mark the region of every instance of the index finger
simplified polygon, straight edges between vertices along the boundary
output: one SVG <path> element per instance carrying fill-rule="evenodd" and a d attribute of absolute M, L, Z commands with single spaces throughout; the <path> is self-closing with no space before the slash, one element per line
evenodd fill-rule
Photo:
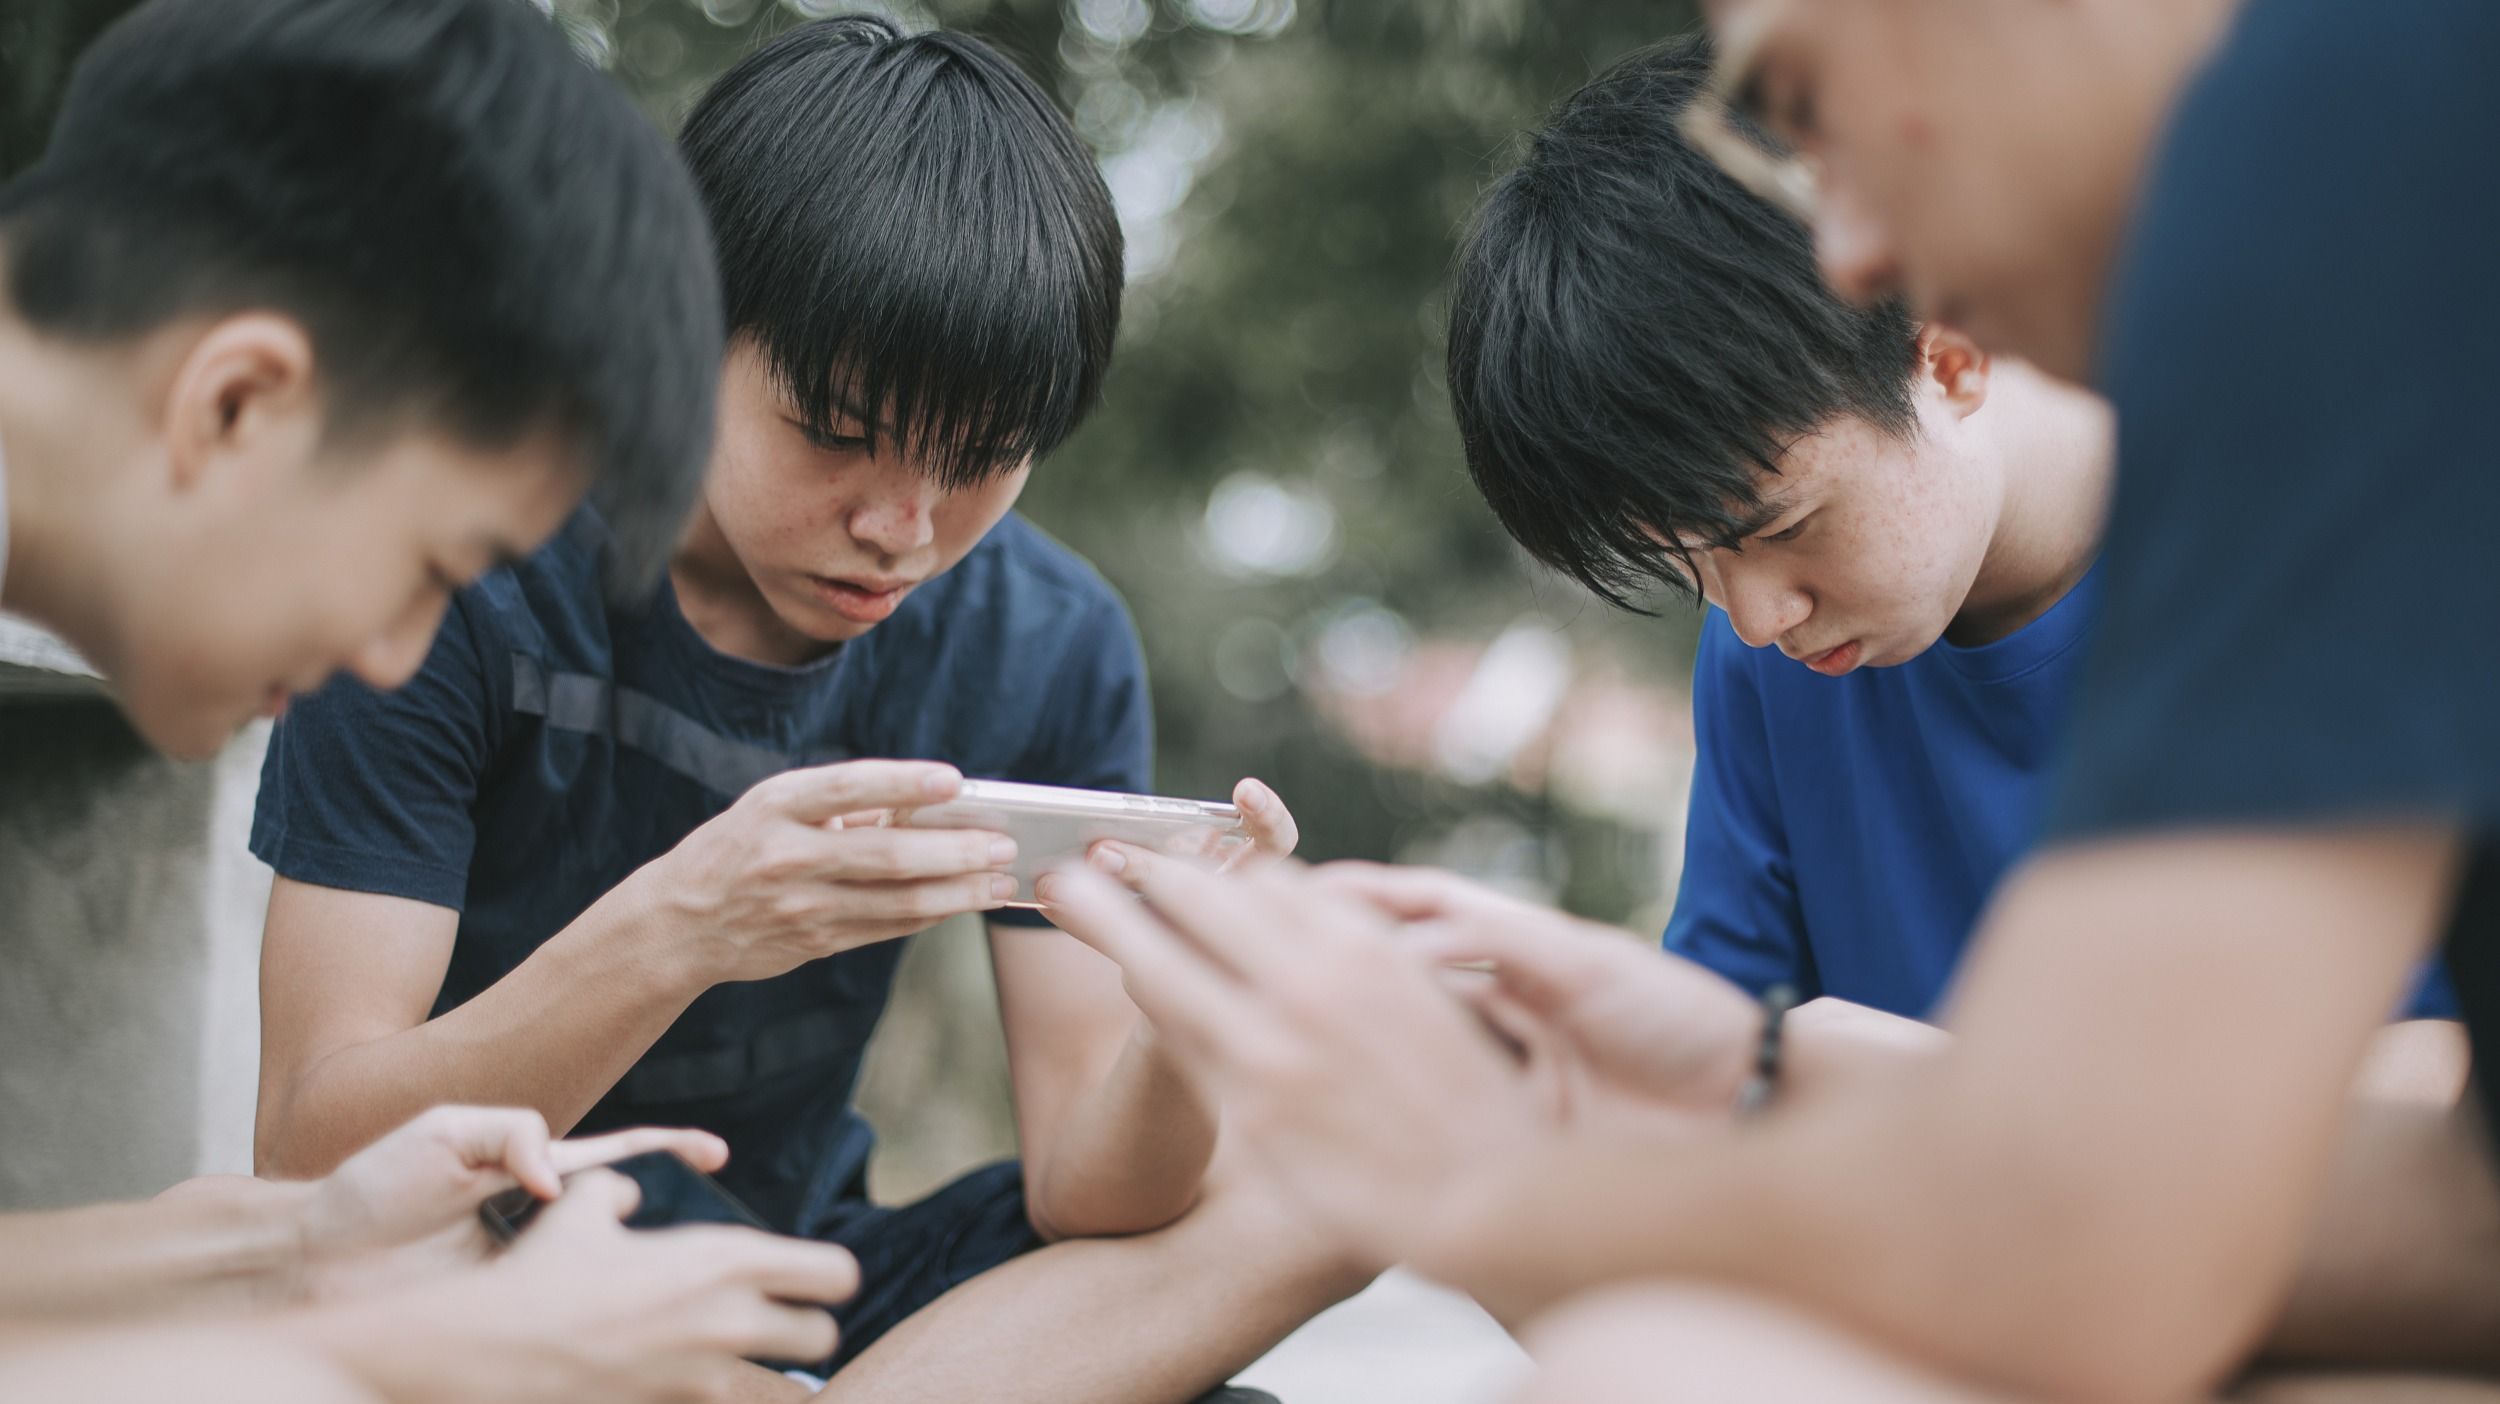
<path fill-rule="evenodd" d="M 850 813 L 881 809 L 903 809 L 943 802 L 958 793 L 963 777 L 954 767 L 934 762 L 879 760 L 860 760 L 785 772 L 758 783 L 760 796 L 785 815 L 804 823 L 823 824 Z"/>
<path fill-rule="evenodd" d="M 655 1231 L 657 1235 L 699 1244 L 714 1254 L 729 1276 L 752 1285 L 776 1300 L 834 1305 L 849 1300 L 860 1287 L 860 1268 L 854 1255 L 842 1247 L 735 1226 L 695 1225 Z"/>
<path fill-rule="evenodd" d="M 689 1128 L 632 1128 L 602 1135 L 556 1142 L 549 1148 L 549 1157 L 558 1174 L 570 1174 L 590 1167 L 607 1165 L 636 1155 L 663 1150 L 675 1153 L 697 1169 L 708 1172 L 718 1170 L 728 1159 L 728 1146 L 719 1136 Z"/>

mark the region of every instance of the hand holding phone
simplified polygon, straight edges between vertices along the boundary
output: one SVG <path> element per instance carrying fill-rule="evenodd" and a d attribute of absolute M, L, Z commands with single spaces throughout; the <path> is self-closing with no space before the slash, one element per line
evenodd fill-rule
<path fill-rule="evenodd" d="M 1005 905 L 1024 908 L 1041 907 L 1034 882 L 1055 867 L 1081 861 L 1095 844 L 1111 839 L 1159 854 L 1220 865 L 1253 841 L 1239 808 L 1229 803 L 969 779 L 951 801 L 897 812 L 891 821 L 897 826 L 927 829 L 971 829 L 1005 834 L 1016 842 L 1017 856 L 1006 870 L 1017 886 Z"/>

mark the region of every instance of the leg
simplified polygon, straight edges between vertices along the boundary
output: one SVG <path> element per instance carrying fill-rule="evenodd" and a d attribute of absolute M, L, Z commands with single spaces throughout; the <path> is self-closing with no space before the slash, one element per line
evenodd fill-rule
<path fill-rule="evenodd" d="M 1221 1383 L 1322 1310 L 1362 1289 L 1374 1273 L 1350 1264 L 1302 1220 L 1252 1185 L 1218 1172 L 1198 1207 L 1167 1229 L 1132 1238 L 1065 1241 L 1039 1249 L 974 1277 L 890 1329 L 836 1374 L 821 1399 L 889 1404 L 1007 1400 L 1028 1404 L 1182 1404 Z"/>
<path fill-rule="evenodd" d="M 1519 1404 L 1671 1404 L 1739 1399 L 1761 1404 L 2019 1404 L 2013 1399 L 1923 1372 L 1806 1315 L 1755 1297 L 1715 1288 L 1659 1284 L 1610 1289 L 1579 1298 L 1538 1320 L 1526 1334 L 1540 1371 Z M 2500 1382 L 2421 1376 L 2323 1374 L 2314 1372 L 2257 1376 L 2224 1397 L 2225 1404 L 2500 1404 Z"/>
<path fill-rule="evenodd" d="M 1719 1404 L 1730 1399 L 1769 1404 L 2012 1404 L 1905 1366 L 1808 1317 L 1761 1299 L 1717 1288 L 1658 1284 L 1607 1289 L 1574 1299 L 1532 1323 L 1522 1339 L 1540 1369 L 1518 1404 Z"/>

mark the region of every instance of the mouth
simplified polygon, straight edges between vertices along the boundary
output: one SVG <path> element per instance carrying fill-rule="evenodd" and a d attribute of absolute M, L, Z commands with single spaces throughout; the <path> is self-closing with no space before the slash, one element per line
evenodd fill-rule
<path fill-rule="evenodd" d="M 1800 660 L 1811 670 L 1828 677 L 1839 677 L 1854 669 L 1861 660 L 1863 653 L 1862 644 L 1854 640 Z"/>
<path fill-rule="evenodd" d="M 869 624 L 879 623 L 891 616 L 909 590 L 919 582 L 912 580 L 857 580 L 811 575 L 806 577 L 818 598 L 844 617 L 856 623 Z"/>

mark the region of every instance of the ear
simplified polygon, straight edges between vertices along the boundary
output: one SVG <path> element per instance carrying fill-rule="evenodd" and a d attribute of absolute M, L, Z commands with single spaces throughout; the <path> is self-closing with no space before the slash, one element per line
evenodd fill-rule
<path fill-rule="evenodd" d="M 1933 323 L 1922 324 L 1919 337 L 1922 370 L 1927 380 L 1958 417 L 1968 417 L 1985 405 L 1989 389 L 1991 360 L 1973 341 L 1956 330 Z"/>
<path fill-rule="evenodd" d="M 227 317 L 210 325 L 181 357 L 168 384 L 161 416 L 173 491 L 192 492 L 213 475 L 239 470 L 260 473 L 309 458 L 320 439 L 322 414 L 312 341 L 300 323 L 277 314 L 254 312 Z"/>

